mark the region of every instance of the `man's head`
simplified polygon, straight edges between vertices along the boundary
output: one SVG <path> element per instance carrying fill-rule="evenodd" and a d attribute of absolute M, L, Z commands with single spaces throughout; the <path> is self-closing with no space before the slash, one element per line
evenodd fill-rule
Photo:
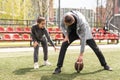
<path fill-rule="evenodd" d="M 67 27 L 68 26 L 72 25 L 75 21 L 74 17 L 70 14 L 69 14 L 65 16 L 64 19 L 64 23 Z"/>
<path fill-rule="evenodd" d="M 46 24 L 46 21 L 44 17 L 38 17 L 37 22 L 37 23 L 39 26 L 39 28 L 44 28 Z"/>

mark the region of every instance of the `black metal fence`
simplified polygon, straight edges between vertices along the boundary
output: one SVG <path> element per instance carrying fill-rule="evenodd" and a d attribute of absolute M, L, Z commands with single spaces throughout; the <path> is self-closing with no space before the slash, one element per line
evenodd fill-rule
<path fill-rule="evenodd" d="M 24 20 L 10 19 L 0 19 L 0 26 L 7 27 L 9 26 L 14 27 L 20 26 L 21 27 L 26 27 L 26 26 L 30 27 L 36 23 L 36 20 Z M 91 28 L 96 28 L 94 27 L 99 28 L 104 28 L 105 24 L 104 26 L 104 23 L 100 24 L 102 23 L 93 22 L 89 22 L 89 24 Z M 46 27 L 56 27 L 60 26 L 58 25 L 60 21 L 47 21 L 46 24 L 47 22 Z"/>
<path fill-rule="evenodd" d="M 5 26 L 30 26 L 34 24 L 35 22 L 35 20 L 23 20 L 11 19 L 0 19 L 0 25 Z"/>
<path fill-rule="evenodd" d="M 10 19 L 0 19 L 0 25 L 6 26 L 10 25 L 11 26 L 31 26 L 36 23 L 36 20 L 24 20 Z M 102 24 L 100 23 L 93 22 L 89 22 L 90 26 L 93 27 L 103 27 L 103 22 Z M 60 21 L 47 21 L 47 26 L 55 26 L 53 25 L 58 26 L 59 22 Z"/>

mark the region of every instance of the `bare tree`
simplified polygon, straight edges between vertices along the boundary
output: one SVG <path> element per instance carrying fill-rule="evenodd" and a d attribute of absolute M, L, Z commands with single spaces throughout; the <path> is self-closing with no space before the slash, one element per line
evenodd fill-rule
<path fill-rule="evenodd" d="M 38 0 L 39 13 L 39 15 L 46 17 L 47 13 L 49 9 L 49 0 Z"/>

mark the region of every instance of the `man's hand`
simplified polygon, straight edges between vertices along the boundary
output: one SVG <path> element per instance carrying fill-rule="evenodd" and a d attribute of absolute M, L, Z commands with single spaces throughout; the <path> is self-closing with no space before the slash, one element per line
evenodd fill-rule
<path fill-rule="evenodd" d="M 38 43 L 36 40 L 33 44 L 33 47 L 35 47 L 39 44 Z"/>
<path fill-rule="evenodd" d="M 65 36 L 64 40 L 62 41 L 64 42 L 68 41 L 69 44 L 69 40 L 68 36 Z"/>
<path fill-rule="evenodd" d="M 81 53 L 78 58 L 77 61 L 81 63 L 83 62 L 83 53 Z"/>

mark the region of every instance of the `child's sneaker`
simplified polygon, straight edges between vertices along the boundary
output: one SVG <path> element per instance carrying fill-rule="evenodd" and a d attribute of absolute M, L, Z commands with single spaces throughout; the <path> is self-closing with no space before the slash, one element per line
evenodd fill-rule
<path fill-rule="evenodd" d="M 39 66 L 38 62 L 35 62 L 34 65 L 34 69 L 38 69 L 39 67 Z"/>
<path fill-rule="evenodd" d="M 52 64 L 50 62 L 46 61 L 44 61 L 44 65 L 46 66 L 50 66 Z"/>

